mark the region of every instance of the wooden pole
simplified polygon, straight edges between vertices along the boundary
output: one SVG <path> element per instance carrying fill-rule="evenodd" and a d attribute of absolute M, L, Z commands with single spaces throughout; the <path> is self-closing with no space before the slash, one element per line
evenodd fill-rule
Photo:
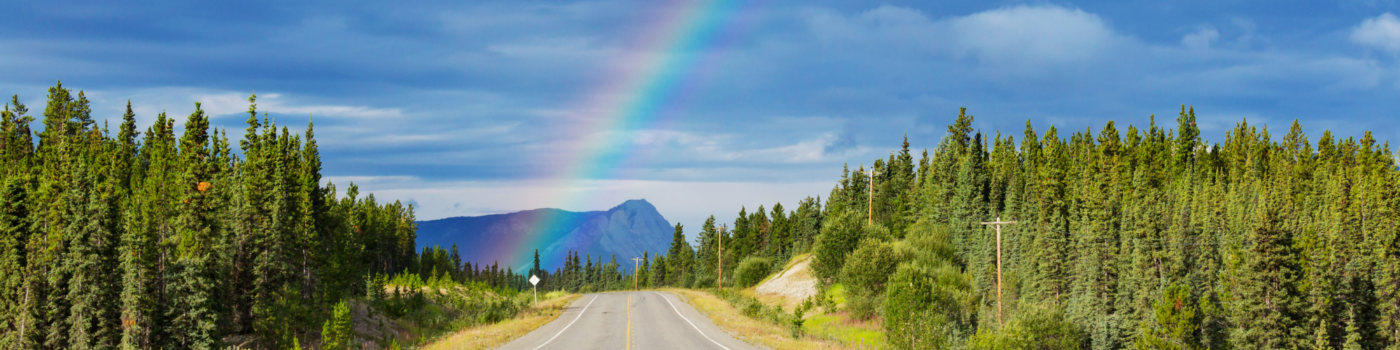
<path fill-rule="evenodd" d="M 641 258 L 635 257 L 631 259 L 635 260 L 634 261 L 634 291 L 639 290 L 638 280 L 639 270 L 639 265 Z"/>
<path fill-rule="evenodd" d="M 717 288 L 718 290 L 722 291 L 722 240 L 723 236 L 726 226 L 722 225 L 719 229 L 719 233 L 717 238 L 718 244 L 717 254 L 718 258 L 718 265 Z"/>
<path fill-rule="evenodd" d="M 1002 239 L 1001 230 L 1002 225 L 1016 224 L 1015 221 L 1002 222 L 999 216 L 995 222 L 982 222 L 983 225 L 994 225 L 996 232 L 996 252 L 997 256 L 996 260 L 997 272 L 997 308 L 998 312 L 997 316 L 999 327 L 1002 323 L 1003 314 L 1002 307 L 1002 254 L 1001 243 Z"/>
<path fill-rule="evenodd" d="M 873 176 L 877 173 L 873 167 L 874 166 L 872 163 L 872 169 L 868 170 L 869 182 L 869 193 L 867 210 L 868 214 L 868 225 L 873 225 Z"/>

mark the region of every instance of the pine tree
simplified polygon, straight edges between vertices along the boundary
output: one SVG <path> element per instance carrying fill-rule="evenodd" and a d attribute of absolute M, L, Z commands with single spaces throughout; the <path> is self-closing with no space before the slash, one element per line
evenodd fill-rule
<path fill-rule="evenodd" d="M 1303 347 L 1302 333 L 1298 326 L 1298 317 L 1300 297 L 1296 288 L 1298 269 L 1293 258 L 1293 211 L 1287 195 L 1287 177 L 1275 177 L 1254 184 L 1254 193 L 1260 206 L 1250 221 L 1251 230 L 1244 235 L 1246 239 L 1238 256 L 1239 264 L 1236 268 L 1237 284 L 1228 289 L 1233 293 L 1233 330 L 1229 338 L 1235 347 L 1246 349 L 1273 349 Z M 1266 154 L 1261 150 L 1256 154 Z"/>
<path fill-rule="evenodd" d="M 0 192 L 0 348 L 20 348 L 24 342 L 21 338 L 21 328 L 25 326 L 24 312 L 23 307 L 28 296 L 25 288 L 26 270 L 26 244 L 30 241 L 34 227 L 30 220 L 30 201 L 23 177 L 15 176 L 6 179 Z"/>
<path fill-rule="evenodd" d="M 185 124 L 185 132 L 180 141 L 180 152 L 181 172 L 173 186 L 181 202 L 176 204 L 175 230 L 175 259 L 172 269 L 170 284 L 172 305 L 167 311 L 170 323 L 172 346 L 191 349 L 212 349 L 222 337 L 219 333 L 220 316 L 217 310 L 215 295 L 218 280 L 213 261 L 213 246 L 219 233 L 214 221 L 209 189 L 220 184 L 208 183 L 212 176 L 209 171 L 209 145 L 208 120 L 198 103 Z"/>

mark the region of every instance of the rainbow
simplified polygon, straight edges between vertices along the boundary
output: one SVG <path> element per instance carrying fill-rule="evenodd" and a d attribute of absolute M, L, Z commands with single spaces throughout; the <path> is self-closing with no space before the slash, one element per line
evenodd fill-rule
<path fill-rule="evenodd" d="M 665 121 L 667 113 L 683 101 L 688 89 L 696 88 L 692 82 L 716 66 L 707 51 L 739 36 L 747 27 L 739 14 L 756 8 L 760 3 L 733 0 L 678 0 L 664 3 L 654 20 L 628 47 L 631 51 L 615 62 L 607 79 L 590 90 L 571 110 L 573 122 L 580 123 L 573 133 L 582 136 L 572 142 L 551 168 L 542 171 L 555 188 L 586 188 L 586 181 L 613 178 L 624 165 L 641 161 L 624 135 L 630 131 L 654 128 Z M 533 223 L 533 229 L 502 247 L 529 262 L 535 249 L 542 249 L 569 231 L 560 229 L 558 220 L 543 219 Z M 554 208 L 579 208 L 588 204 L 589 190 L 577 191 L 560 191 L 557 197 L 543 199 L 546 206 Z M 559 266 L 563 257 L 542 257 L 542 266 Z"/>

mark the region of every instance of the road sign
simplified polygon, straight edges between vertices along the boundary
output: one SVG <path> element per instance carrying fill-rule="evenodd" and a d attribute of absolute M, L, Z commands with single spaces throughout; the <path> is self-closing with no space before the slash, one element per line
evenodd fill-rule
<path fill-rule="evenodd" d="M 532 284 L 532 291 L 534 295 L 534 300 L 536 305 L 538 302 L 537 289 L 537 285 L 540 280 L 537 276 L 533 275 L 532 275 L 528 281 Z"/>

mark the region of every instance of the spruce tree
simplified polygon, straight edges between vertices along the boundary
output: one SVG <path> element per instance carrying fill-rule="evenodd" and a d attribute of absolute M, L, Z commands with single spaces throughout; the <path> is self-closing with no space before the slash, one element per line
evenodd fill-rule
<path fill-rule="evenodd" d="M 27 295 L 25 287 L 26 271 L 26 245 L 30 240 L 34 229 L 30 216 L 30 203 L 23 176 L 14 176 L 4 180 L 3 187 L 0 191 L 0 348 L 20 348 L 23 343 L 20 333 L 24 314 L 22 307 Z"/>
<path fill-rule="evenodd" d="M 214 220 L 210 188 L 228 184 L 215 184 L 208 182 L 212 177 L 209 170 L 210 152 L 209 146 L 208 119 L 197 102 L 196 108 L 185 124 L 185 131 L 180 140 L 180 173 L 173 185 L 177 199 L 174 225 L 175 231 L 175 253 L 171 276 L 169 301 L 172 305 L 167 311 L 170 324 L 172 346 L 191 349 L 210 349 L 216 347 L 221 338 L 215 293 L 218 287 L 217 272 L 214 268 L 213 249 L 219 232 Z"/>

